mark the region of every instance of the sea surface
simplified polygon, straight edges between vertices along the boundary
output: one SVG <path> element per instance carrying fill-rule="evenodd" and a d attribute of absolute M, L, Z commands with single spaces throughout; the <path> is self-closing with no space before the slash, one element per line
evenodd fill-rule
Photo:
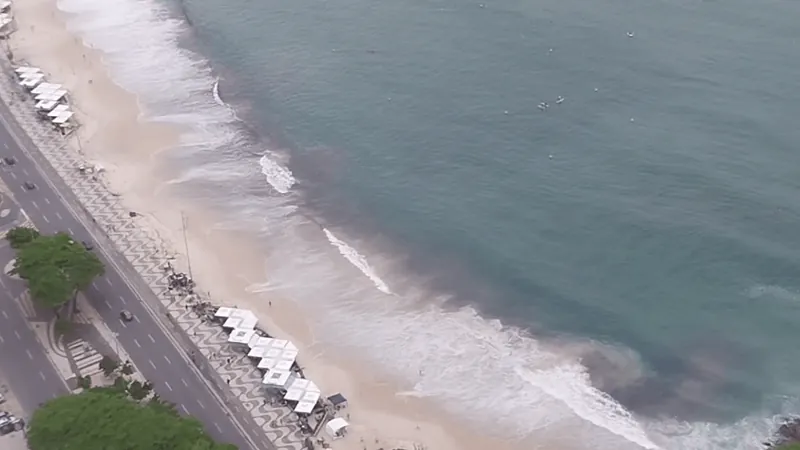
<path fill-rule="evenodd" d="M 405 395 L 429 397 L 466 421 L 491 425 L 486 431 L 513 437 L 524 449 L 543 437 L 569 448 L 608 449 L 744 450 L 758 448 L 782 413 L 800 412 L 800 118 L 800 26 L 800 3 L 774 0 L 577 1 L 453 0 L 366 1 L 362 0 L 57 0 L 71 27 L 104 52 L 117 82 L 138 95 L 148 118 L 184 125 L 184 145 L 168 154 L 176 176 L 167 181 L 173 192 L 240 218 L 215 225 L 248 233 L 270 267 L 263 280 L 251 280 L 250 290 L 287 297 L 318 313 L 320 336 L 356 352 L 409 381 Z"/>

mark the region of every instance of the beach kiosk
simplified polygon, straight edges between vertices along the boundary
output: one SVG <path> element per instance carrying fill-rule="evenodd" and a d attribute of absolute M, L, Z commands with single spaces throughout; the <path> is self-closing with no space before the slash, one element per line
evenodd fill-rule
<path fill-rule="evenodd" d="M 325 426 L 326 433 L 334 440 L 344 437 L 346 435 L 347 427 L 350 425 L 347 421 L 340 417 L 336 417 L 329 421 Z"/>
<path fill-rule="evenodd" d="M 223 329 L 232 331 L 234 329 L 239 328 L 239 324 L 241 323 L 242 319 L 238 317 L 229 317 L 222 325 Z"/>
<path fill-rule="evenodd" d="M 66 110 L 68 111 L 63 111 L 58 115 L 52 119 L 52 123 L 60 127 L 64 127 L 68 126 L 68 121 L 74 116 L 74 112 Z"/>
<path fill-rule="evenodd" d="M 221 307 L 217 309 L 217 310 L 214 314 L 214 318 L 218 320 L 223 321 L 231 316 L 231 314 L 235 309 L 236 308 L 225 307 Z"/>
<path fill-rule="evenodd" d="M 51 91 L 38 94 L 35 95 L 34 99 L 40 101 L 44 100 L 59 101 L 67 95 L 67 91 L 62 89 Z"/>
<path fill-rule="evenodd" d="M 22 66 L 15 69 L 15 72 L 20 80 L 24 79 L 28 76 L 35 74 L 41 74 L 42 72 L 40 68 L 31 66 Z"/>
<path fill-rule="evenodd" d="M 264 357 L 258 362 L 257 368 L 263 371 L 271 372 L 273 371 L 286 372 L 290 372 L 294 362 L 282 359 L 268 357 Z"/>

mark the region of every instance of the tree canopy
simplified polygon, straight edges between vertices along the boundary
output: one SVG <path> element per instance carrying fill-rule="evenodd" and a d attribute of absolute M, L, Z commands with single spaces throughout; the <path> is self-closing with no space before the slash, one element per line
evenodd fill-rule
<path fill-rule="evenodd" d="M 6 238 L 13 249 L 18 249 L 39 237 L 40 233 L 36 229 L 28 227 L 14 227 L 6 233 Z"/>
<path fill-rule="evenodd" d="M 78 292 L 87 288 L 96 276 L 104 274 L 104 266 L 94 253 L 90 252 L 80 243 L 63 233 L 48 236 L 44 235 L 37 236 L 18 248 L 14 269 L 17 274 L 28 282 L 28 287 L 32 297 L 43 305 L 49 307 L 59 307 L 74 298 Z"/>
<path fill-rule="evenodd" d="M 30 450 L 237 450 L 233 445 L 215 443 L 205 432 L 201 424 L 196 419 L 181 417 L 161 402 L 157 397 L 150 401 L 141 403 L 130 400 L 113 388 L 93 388 L 80 394 L 60 397 L 46 403 L 34 413 L 29 423 L 28 442 Z"/>

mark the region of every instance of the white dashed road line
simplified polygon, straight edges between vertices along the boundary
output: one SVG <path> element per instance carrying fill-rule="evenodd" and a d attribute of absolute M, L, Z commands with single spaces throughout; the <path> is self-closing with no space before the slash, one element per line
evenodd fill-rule
<path fill-rule="evenodd" d="M 196 401 L 201 408 L 204 409 L 205 409 L 205 407 L 201 401 L 200 400 L 196 400 Z"/>
<path fill-rule="evenodd" d="M 149 339 L 150 337 L 151 342 L 155 343 L 155 341 L 151 334 L 148 334 Z"/>
<path fill-rule="evenodd" d="M 32 205 L 37 209 L 39 209 L 39 208 L 38 204 L 34 201 L 31 201 Z"/>
<path fill-rule="evenodd" d="M 50 200 L 46 197 L 44 197 L 44 199 L 45 203 L 49 205 L 50 204 Z"/>
<path fill-rule="evenodd" d="M 46 378 L 43 372 L 41 371 L 39 371 L 39 376 L 40 374 L 41 379 L 46 381 Z"/>
<path fill-rule="evenodd" d="M 42 215 L 42 218 L 46 221 L 44 222 L 50 223 L 49 219 L 44 215 Z"/>
<path fill-rule="evenodd" d="M 16 334 L 17 339 L 21 340 L 21 337 L 18 331 L 16 329 L 14 332 L 15 336 Z"/>
<path fill-rule="evenodd" d="M 3 309 L 2 314 L 5 319 L 8 319 L 8 315 L 7 314 Z"/>
<path fill-rule="evenodd" d="M 134 338 L 133 341 L 137 346 L 137 347 L 141 348 L 141 346 L 138 341 Z"/>
<path fill-rule="evenodd" d="M 29 349 L 26 349 L 26 353 L 31 361 L 33 358 L 33 357 Z"/>
<path fill-rule="evenodd" d="M 55 212 L 55 214 L 59 220 L 63 220 L 62 216 L 59 214 L 61 213 Z"/>
<path fill-rule="evenodd" d="M 119 298 L 123 304 L 126 304 L 126 302 L 124 298 L 125 297 L 119 296 Z"/>
<path fill-rule="evenodd" d="M 153 364 L 152 360 L 148 360 L 148 361 L 153 368 L 156 369 L 156 367 L 154 363 Z"/>
<path fill-rule="evenodd" d="M 173 390 L 171 386 L 170 386 L 168 382 L 165 381 L 164 383 L 167 388 L 171 391 Z"/>
<path fill-rule="evenodd" d="M 171 364 L 171 360 L 165 355 L 163 355 L 164 359 L 166 360 L 168 364 Z"/>
<path fill-rule="evenodd" d="M 181 378 L 182 383 L 187 387 L 188 387 L 188 383 L 184 380 L 186 379 Z"/>

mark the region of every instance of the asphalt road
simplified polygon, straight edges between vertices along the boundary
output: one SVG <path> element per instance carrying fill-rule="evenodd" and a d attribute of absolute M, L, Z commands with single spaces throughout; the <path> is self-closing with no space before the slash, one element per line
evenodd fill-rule
<path fill-rule="evenodd" d="M 5 276 L 0 274 L 0 371 L 28 418 L 41 403 L 69 392 L 67 385 L 47 356 L 43 347 L 15 299 L 26 290 L 24 283 L 8 279 L 1 279 Z M 12 249 L 5 244 L 0 246 L 0 266 L 14 258 Z"/>
<path fill-rule="evenodd" d="M 242 450 L 275 448 L 245 410 L 239 407 L 230 408 L 223 406 L 219 393 L 215 392 L 189 359 L 188 353 L 175 342 L 151 308 L 142 297 L 146 295 L 153 295 L 130 265 L 110 244 L 99 228 L 78 205 L 74 196 L 20 129 L 4 103 L 0 102 L 0 158 L 10 156 L 17 160 L 15 165 L 0 170 L 0 176 L 7 184 L 20 206 L 43 233 L 67 232 L 79 240 L 95 243 L 95 251 L 106 266 L 106 273 L 84 294 L 118 338 L 143 376 L 152 383 L 161 397 L 177 405 L 183 413 L 196 417 L 216 440 L 236 445 Z M 124 309 L 130 311 L 136 320 L 126 323 L 120 320 L 119 313 Z M 26 181 L 36 184 L 35 190 L 27 190 L 22 186 Z"/>

